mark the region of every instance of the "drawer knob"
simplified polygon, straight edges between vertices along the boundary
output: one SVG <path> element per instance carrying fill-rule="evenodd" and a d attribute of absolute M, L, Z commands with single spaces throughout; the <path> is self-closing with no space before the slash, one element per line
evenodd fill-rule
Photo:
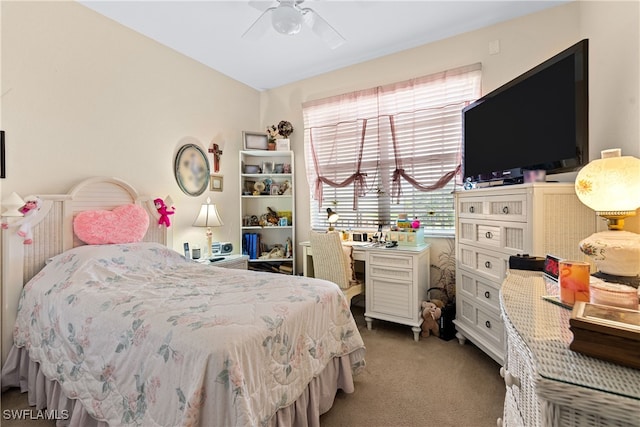
<path fill-rule="evenodd" d="M 485 326 L 490 329 L 491 327 L 491 323 L 488 319 L 485 323 Z"/>
<path fill-rule="evenodd" d="M 499 372 L 500 375 L 503 379 L 505 376 L 506 370 L 504 366 L 501 366 Z"/>
<path fill-rule="evenodd" d="M 485 237 L 488 239 L 492 239 L 493 235 L 492 232 L 488 231 L 485 233 Z"/>
<path fill-rule="evenodd" d="M 505 370 L 505 374 L 504 378 L 506 386 L 510 387 L 517 386 L 515 387 L 520 387 L 520 381 L 518 377 L 514 376 L 507 370 L 506 372 Z"/>
<path fill-rule="evenodd" d="M 504 214 L 508 214 L 509 212 L 509 208 L 508 206 L 504 206 L 502 210 L 502 211 Z"/>
<path fill-rule="evenodd" d="M 490 261 L 486 261 L 484 264 L 487 269 L 490 269 L 491 267 L 492 266 Z"/>
<path fill-rule="evenodd" d="M 484 295 L 485 297 L 485 298 L 489 299 L 490 297 L 490 293 L 489 291 L 485 291 Z"/>
<path fill-rule="evenodd" d="M 472 213 L 476 212 L 475 211 L 475 210 L 474 206 L 470 206 L 469 208 L 469 212 Z"/>

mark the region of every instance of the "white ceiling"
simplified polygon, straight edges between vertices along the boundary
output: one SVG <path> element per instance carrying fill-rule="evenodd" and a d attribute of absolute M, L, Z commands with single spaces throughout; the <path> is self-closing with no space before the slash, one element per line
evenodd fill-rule
<path fill-rule="evenodd" d="M 295 36 L 282 35 L 270 28 L 264 36 L 255 42 L 240 37 L 262 13 L 246 0 L 218 1 L 167 1 L 77 0 L 87 7 L 255 89 L 264 90 L 280 86 L 344 67 L 487 26 L 564 3 L 568 0 L 550 1 L 503 0 L 499 1 L 436 1 L 432 0 L 412 1 L 368 1 L 306 0 L 302 6 L 311 8 L 332 25 L 348 42 L 332 51 L 307 27 Z M 277 5 L 275 1 L 265 2 L 265 6 Z"/>

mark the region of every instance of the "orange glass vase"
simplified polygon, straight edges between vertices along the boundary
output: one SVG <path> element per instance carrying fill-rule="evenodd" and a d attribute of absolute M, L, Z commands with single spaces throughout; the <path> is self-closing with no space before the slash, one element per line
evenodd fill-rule
<path fill-rule="evenodd" d="M 568 261 L 564 260 L 559 262 L 560 299 L 562 303 L 573 306 L 576 301 L 590 302 L 590 291 L 589 287 L 590 275 L 590 263 L 579 261 Z"/>

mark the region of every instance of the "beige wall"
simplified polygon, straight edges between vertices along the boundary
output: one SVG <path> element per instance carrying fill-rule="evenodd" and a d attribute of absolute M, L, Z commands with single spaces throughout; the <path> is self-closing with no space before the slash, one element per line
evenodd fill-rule
<path fill-rule="evenodd" d="M 639 2 L 579 1 L 402 52 L 271 90 L 262 94 L 262 122 L 268 124 L 284 119 L 290 120 L 296 130 L 291 137 L 293 148 L 296 152 L 297 194 L 296 203 L 298 240 L 304 240 L 309 231 L 308 221 L 299 220 L 309 217 L 309 194 L 304 162 L 301 103 L 311 100 L 428 74 L 467 64 L 482 62 L 483 94 L 491 91 L 583 38 L 590 38 L 590 158 L 598 158 L 601 149 L 622 146 L 624 154 L 640 156 L 639 89 Z M 499 40 L 501 53 L 491 56 L 488 51 L 489 42 Z M 433 255 L 437 256 L 439 247 L 444 247 L 443 242 L 431 238 L 436 248 Z M 575 174 L 563 174 L 561 180 L 574 180 Z"/>
<path fill-rule="evenodd" d="M 640 156 L 639 90 L 639 2 L 590 1 L 573 3 L 357 65 L 261 93 L 228 78 L 111 21 L 74 2 L 1 2 L 2 32 L 1 125 L 7 131 L 9 175 L 0 189 L 6 195 L 13 191 L 23 194 L 67 191 L 77 180 L 94 175 L 116 176 L 127 180 L 144 194 L 173 197 L 179 211 L 174 217 L 174 246 L 178 251 L 183 241 L 204 245 L 204 231 L 190 227 L 199 205 L 210 195 L 218 205 L 226 227 L 214 230 L 214 239 L 234 242 L 238 248 L 239 221 L 237 217 L 239 196 L 237 173 L 241 130 L 259 130 L 282 119 L 291 120 L 296 130 L 291 138 L 296 157 L 298 240 L 305 240 L 308 233 L 309 201 L 304 165 L 301 102 L 414 77 L 476 62 L 483 63 L 483 92 L 487 93 L 582 38 L 590 37 L 591 111 L 591 158 L 596 158 L 603 148 L 622 147 L 625 154 Z M 172 161 L 180 139 L 186 136 L 198 138 L 206 149 L 213 140 L 223 145 L 222 168 L 224 191 L 193 198 L 180 193 L 173 176 Z M 501 53 L 489 56 L 488 43 L 499 39 Z"/>
<path fill-rule="evenodd" d="M 227 228 L 214 230 L 214 239 L 238 242 L 238 190 L 237 165 L 242 129 L 259 129 L 259 92 L 130 30 L 75 2 L 22 2 L 2 1 L 2 125 L 7 134 L 9 174 L 2 187 L 5 196 L 14 190 L 23 196 L 35 193 L 66 193 L 78 180 L 95 175 L 116 176 L 129 182 L 142 194 L 164 197 L 171 194 L 178 211 L 171 219 L 174 224 L 174 242 L 177 250 L 184 240 L 204 245 L 204 230 L 191 227 L 199 206 L 209 194 L 216 203 Z M 223 193 L 208 192 L 197 198 L 186 196 L 179 189 L 173 177 L 173 159 L 180 140 L 187 136 L 196 137 L 206 149 L 214 139 L 223 149 L 221 172 L 225 177 Z"/>

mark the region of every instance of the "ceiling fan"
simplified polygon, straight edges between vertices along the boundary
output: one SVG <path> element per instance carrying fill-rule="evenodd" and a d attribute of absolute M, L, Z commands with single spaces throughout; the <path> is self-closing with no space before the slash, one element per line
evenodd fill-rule
<path fill-rule="evenodd" d="M 253 24 L 243 33 L 242 37 L 248 39 L 257 39 L 265 33 L 270 26 L 276 31 L 282 34 L 289 35 L 293 35 L 297 34 L 301 31 L 303 24 L 306 25 L 328 45 L 332 50 L 346 42 L 343 36 L 336 31 L 330 24 L 310 8 L 300 7 L 304 0 L 277 0 L 274 5 L 265 9 L 265 1 L 248 1 L 251 6 L 263 12 Z"/>

